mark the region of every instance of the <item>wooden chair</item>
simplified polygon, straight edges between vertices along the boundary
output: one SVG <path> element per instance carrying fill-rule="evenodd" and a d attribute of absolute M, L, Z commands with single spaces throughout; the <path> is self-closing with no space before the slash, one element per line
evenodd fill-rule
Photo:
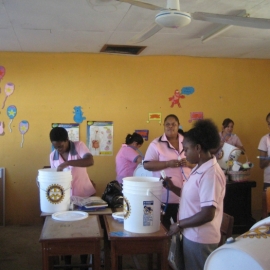
<path fill-rule="evenodd" d="M 270 187 L 266 188 L 263 192 L 262 197 L 262 219 L 268 217 L 270 214 Z"/>
<path fill-rule="evenodd" d="M 221 226 L 221 230 L 220 228 L 221 234 L 221 238 L 218 246 L 220 246 L 224 244 L 227 239 L 228 238 L 232 236 L 233 227 L 234 223 L 234 217 L 229 215 L 225 213 L 223 213 L 223 216 Z"/>

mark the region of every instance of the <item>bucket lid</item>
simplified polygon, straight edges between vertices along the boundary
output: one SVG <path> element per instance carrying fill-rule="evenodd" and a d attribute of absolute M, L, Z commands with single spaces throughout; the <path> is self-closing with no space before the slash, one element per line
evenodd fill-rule
<path fill-rule="evenodd" d="M 65 221 L 73 221 L 80 220 L 84 219 L 88 217 L 88 213 L 80 211 L 65 211 L 61 212 L 57 212 L 52 215 L 52 218 L 56 220 Z"/>

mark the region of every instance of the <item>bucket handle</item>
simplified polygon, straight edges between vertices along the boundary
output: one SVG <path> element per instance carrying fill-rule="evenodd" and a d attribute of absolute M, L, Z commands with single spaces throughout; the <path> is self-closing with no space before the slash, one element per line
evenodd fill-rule
<path fill-rule="evenodd" d="M 47 190 L 42 189 L 40 186 L 38 179 L 38 176 L 36 179 L 36 184 L 39 189 L 45 192 L 47 192 Z M 68 191 L 66 190 L 73 188 L 71 186 L 63 190 L 66 191 Z"/>

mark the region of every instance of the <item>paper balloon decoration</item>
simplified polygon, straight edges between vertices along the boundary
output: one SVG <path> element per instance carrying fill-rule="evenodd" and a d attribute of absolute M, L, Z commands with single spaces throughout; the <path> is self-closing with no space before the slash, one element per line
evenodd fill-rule
<path fill-rule="evenodd" d="M 9 128 L 10 132 L 12 132 L 11 127 L 12 126 L 10 126 L 13 120 L 17 114 L 17 110 L 16 106 L 12 105 L 10 105 L 7 109 L 7 116 L 8 116 L 10 120 L 9 124 Z"/>
<path fill-rule="evenodd" d="M 19 125 L 19 130 L 22 135 L 22 138 L 21 147 L 23 147 L 24 139 L 24 134 L 28 131 L 29 127 L 29 122 L 25 120 L 24 120 L 20 122 Z"/>
<path fill-rule="evenodd" d="M 0 66 L 0 82 L 2 80 L 5 74 L 5 68 L 2 66 Z"/>
<path fill-rule="evenodd" d="M 15 85 L 12 83 L 7 83 L 5 86 L 5 90 L 6 96 L 3 102 L 2 109 L 4 108 L 7 97 L 11 95 L 14 91 Z"/>
<path fill-rule="evenodd" d="M 0 135 L 4 134 L 4 122 L 1 122 L 0 120 Z"/>

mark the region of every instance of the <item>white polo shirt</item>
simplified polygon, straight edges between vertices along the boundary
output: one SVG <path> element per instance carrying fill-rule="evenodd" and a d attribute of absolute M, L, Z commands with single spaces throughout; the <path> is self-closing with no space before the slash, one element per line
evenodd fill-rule
<path fill-rule="evenodd" d="M 260 150 L 266 152 L 268 157 L 270 156 L 270 134 L 266 134 L 268 135 L 263 136 L 260 141 L 258 148 L 258 150 Z M 264 169 L 264 183 L 270 183 L 270 165 Z"/>
<path fill-rule="evenodd" d="M 184 183 L 182 191 L 182 196 L 180 199 L 179 220 L 190 217 L 201 211 L 201 208 L 207 206 L 213 206 L 216 208 L 215 212 L 215 216 L 213 220 L 197 227 L 188 228 L 184 228 L 183 233 L 185 237 L 194 242 L 208 244 L 214 244 L 220 242 L 220 229 L 223 213 L 223 200 L 225 195 L 226 183 L 225 175 L 217 162 L 216 157 L 213 156 L 213 158 L 203 164 L 197 169 L 197 165 L 192 171 L 188 180 Z"/>

